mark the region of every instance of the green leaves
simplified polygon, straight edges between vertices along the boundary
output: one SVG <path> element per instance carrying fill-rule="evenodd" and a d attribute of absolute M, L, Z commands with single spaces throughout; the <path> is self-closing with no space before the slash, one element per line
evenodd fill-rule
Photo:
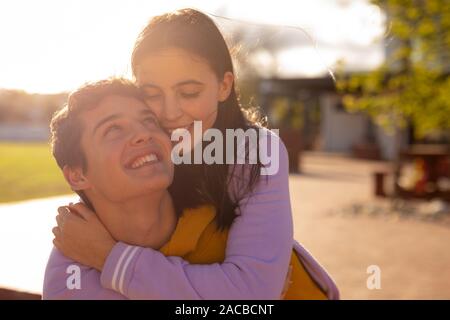
<path fill-rule="evenodd" d="M 343 103 L 349 111 L 365 111 L 386 127 L 401 126 L 408 120 L 413 122 L 418 138 L 438 130 L 450 130 L 450 77 L 450 3 L 446 0 L 377 0 L 372 2 L 382 7 L 386 14 L 390 49 L 385 64 L 369 73 L 352 75 L 348 78 L 338 75 L 337 88 L 343 95 Z"/>

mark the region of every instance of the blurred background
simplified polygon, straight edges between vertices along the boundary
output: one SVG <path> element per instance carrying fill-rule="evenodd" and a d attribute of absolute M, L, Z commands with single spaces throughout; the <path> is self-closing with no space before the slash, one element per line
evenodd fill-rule
<path fill-rule="evenodd" d="M 136 36 L 152 16 L 183 7 L 194 7 L 210 14 L 218 24 L 233 51 L 242 106 L 259 107 L 267 115 L 270 128 L 277 128 L 288 149 L 290 160 L 290 188 L 295 227 L 295 238 L 305 245 L 335 279 L 344 299 L 450 299 L 450 129 L 450 3 L 446 0 L 394 0 L 238 1 L 231 0 L 177 1 L 39 1 L 0 1 L 0 252 L 0 299 L 40 299 L 45 264 L 52 246 L 52 229 L 57 207 L 74 199 L 50 153 L 48 142 L 51 114 L 65 103 L 68 93 L 85 82 L 102 79 L 114 75 L 130 77 L 130 55 Z"/>

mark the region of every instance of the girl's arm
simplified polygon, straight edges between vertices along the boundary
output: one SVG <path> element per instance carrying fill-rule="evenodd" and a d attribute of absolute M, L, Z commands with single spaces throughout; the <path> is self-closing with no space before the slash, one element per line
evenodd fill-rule
<path fill-rule="evenodd" d="M 266 140 L 278 139 L 279 143 L 278 153 L 279 169 L 274 175 L 261 176 L 253 192 L 240 202 L 240 215 L 233 222 L 229 234 L 224 262 L 205 265 L 191 264 L 179 257 L 167 257 L 158 251 L 140 247 L 130 246 L 120 242 L 115 245 L 106 260 L 101 275 L 101 283 L 105 288 L 112 289 L 132 299 L 279 299 L 284 285 L 293 246 L 293 227 L 288 184 L 288 156 L 285 146 L 277 136 L 268 131 Z M 239 186 L 239 177 L 234 176 L 234 189 Z"/>
<path fill-rule="evenodd" d="M 54 247 L 48 261 L 45 271 L 42 300 L 88 300 L 108 299 L 121 300 L 127 298 L 114 291 L 107 289 L 101 286 L 100 279 L 100 273 L 96 270 L 78 263 L 66 257 Z"/>

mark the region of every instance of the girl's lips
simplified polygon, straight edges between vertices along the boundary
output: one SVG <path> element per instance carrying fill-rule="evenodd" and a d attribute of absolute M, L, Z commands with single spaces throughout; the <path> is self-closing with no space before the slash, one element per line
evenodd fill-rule
<path fill-rule="evenodd" d="M 193 122 L 190 124 L 185 126 L 171 127 L 164 127 L 165 131 L 169 133 L 169 135 L 171 134 L 175 131 L 180 129 L 184 129 L 189 130 L 192 128 L 193 124 Z"/>

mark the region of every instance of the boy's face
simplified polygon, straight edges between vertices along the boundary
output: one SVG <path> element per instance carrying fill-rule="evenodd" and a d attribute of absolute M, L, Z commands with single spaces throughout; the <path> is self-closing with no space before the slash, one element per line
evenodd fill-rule
<path fill-rule="evenodd" d="M 80 114 L 80 120 L 83 126 L 81 145 L 85 155 L 87 164 L 87 170 L 81 174 L 78 185 L 79 190 L 85 191 L 90 198 L 99 196 L 113 202 L 119 202 L 152 192 L 164 190 L 171 184 L 173 176 L 173 165 L 170 158 L 171 142 L 165 132 L 161 129 L 155 116 L 145 104 L 136 98 L 112 95 L 105 98 L 95 107 Z"/>

